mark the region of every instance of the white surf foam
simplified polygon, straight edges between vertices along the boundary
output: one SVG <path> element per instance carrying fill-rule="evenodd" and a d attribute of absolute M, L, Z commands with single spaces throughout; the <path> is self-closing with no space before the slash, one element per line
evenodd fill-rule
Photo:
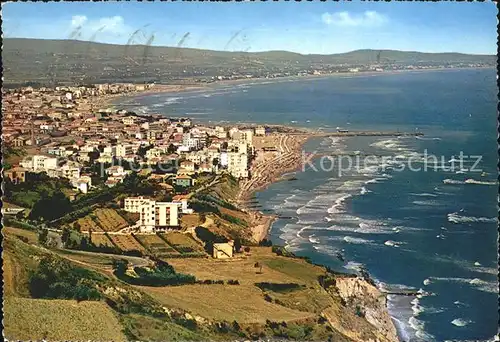
<path fill-rule="evenodd" d="M 388 240 L 383 243 L 387 246 L 394 247 L 398 247 L 403 244 L 404 244 L 403 242 L 399 242 L 391 240 Z"/>
<path fill-rule="evenodd" d="M 486 185 L 497 185 L 497 182 L 493 181 L 481 181 L 473 179 L 468 179 L 463 183 L 469 184 Z"/>
<path fill-rule="evenodd" d="M 465 184 L 465 182 L 463 181 L 451 179 L 444 179 L 443 182 L 445 184 L 452 184 L 456 185 L 461 184 Z"/>
<path fill-rule="evenodd" d="M 477 217 L 460 215 L 458 212 L 454 212 L 447 215 L 448 219 L 448 221 L 456 224 L 465 223 L 492 223 L 497 222 L 497 218 Z"/>
<path fill-rule="evenodd" d="M 411 193 L 409 194 L 413 196 L 424 197 L 435 197 L 439 196 L 437 194 L 429 193 Z"/>
<path fill-rule="evenodd" d="M 452 324 L 459 327 L 463 327 L 471 323 L 474 323 L 470 320 L 466 320 L 461 318 L 457 318 L 450 322 Z"/>
<path fill-rule="evenodd" d="M 482 280 L 478 278 L 471 279 L 469 278 L 446 277 L 430 277 L 431 281 L 451 282 L 465 284 L 469 284 L 478 290 L 485 292 L 498 293 L 499 288 L 497 282 L 490 282 Z"/>

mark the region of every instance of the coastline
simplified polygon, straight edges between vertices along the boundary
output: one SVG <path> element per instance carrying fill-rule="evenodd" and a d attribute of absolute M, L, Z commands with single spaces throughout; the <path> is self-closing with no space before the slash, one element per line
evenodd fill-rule
<path fill-rule="evenodd" d="M 278 152 L 268 152 L 260 151 L 251 166 L 250 170 L 251 178 L 242 182 L 240 186 L 240 190 L 236 202 L 241 209 L 251 215 L 252 219 L 251 224 L 252 236 L 258 243 L 266 238 L 273 223 L 278 217 L 274 215 L 265 214 L 249 206 L 256 191 L 262 190 L 274 183 L 284 180 L 284 176 L 288 173 L 296 171 L 301 165 L 301 158 L 303 145 L 314 136 L 312 133 L 301 133 L 291 136 L 282 134 L 264 137 L 273 142 L 277 143 L 278 147 Z"/>
<path fill-rule="evenodd" d="M 188 91 L 202 91 L 216 88 L 218 86 L 230 85 L 251 84 L 253 85 L 296 81 L 305 80 L 313 80 L 324 79 L 332 77 L 368 77 L 412 73 L 448 71 L 473 70 L 480 69 L 492 69 L 489 67 L 468 67 L 464 68 L 440 68 L 418 69 L 391 70 L 379 72 L 374 71 L 360 72 L 348 72 L 312 75 L 296 76 L 298 75 L 269 78 L 252 78 L 229 80 L 224 80 L 208 83 L 165 84 L 157 84 L 152 88 L 146 90 L 120 94 L 107 95 L 97 98 L 97 104 L 104 106 L 111 106 L 115 105 L 110 101 L 117 102 L 130 98 L 139 97 L 155 94 L 167 94 Z"/>

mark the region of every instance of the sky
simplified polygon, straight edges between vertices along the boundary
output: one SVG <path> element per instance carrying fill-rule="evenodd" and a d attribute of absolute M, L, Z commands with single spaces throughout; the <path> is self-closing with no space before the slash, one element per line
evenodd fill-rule
<path fill-rule="evenodd" d="M 149 44 L 160 46 L 178 46 L 205 49 L 233 51 L 257 51 L 284 50 L 306 54 L 325 54 L 346 52 L 359 49 L 390 49 L 427 52 L 457 52 L 479 54 L 496 54 L 497 31 L 496 4 L 489 2 L 285 2 L 123 2 L 22 2 L 2 4 L 3 29 L 4 37 L 55 39 L 74 39 L 119 44 Z"/>

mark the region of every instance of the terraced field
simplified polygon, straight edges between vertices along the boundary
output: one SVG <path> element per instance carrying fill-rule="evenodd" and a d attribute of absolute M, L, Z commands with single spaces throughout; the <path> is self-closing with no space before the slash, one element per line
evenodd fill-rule
<path fill-rule="evenodd" d="M 131 235 L 109 235 L 110 238 L 121 250 L 126 251 L 131 251 L 135 250 L 139 251 L 144 252 L 146 251 L 144 247 Z"/>
<path fill-rule="evenodd" d="M 102 232 L 103 230 L 90 216 L 86 216 L 77 220 L 76 222 L 78 222 L 80 226 L 80 231 L 83 232 L 89 232 L 87 231 L 91 230 L 94 232 Z"/>
<path fill-rule="evenodd" d="M 103 208 L 95 210 L 95 216 L 96 214 L 98 224 L 101 226 L 104 231 L 111 232 L 119 231 L 119 230 L 128 226 L 127 221 L 122 217 L 113 209 Z"/>
<path fill-rule="evenodd" d="M 92 242 L 97 246 L 101 245 L 104 246 L 110 247 L 114 247 L 114 246 L 111 240 L 104 234 L 92 234 Z"/>
<path fill-rule="evenodd" d="M 154 255 L 158 257 L 167 257 L 179 255 L 180 253 L 162 239 L 156 235 L 149 234 L 147 235 L 136 235 L 137 238 L 148 251 Z"/>
<path fill-rule="evenodd" d="M 204 250 L 201 245 L 200 245 L 194 240 L 189 236 L 185 234 L 177 232 L 170 232 L 172 233 L 161 234 L 161 237 L 164 239 L 181 254 L 188 254 L 197 253 L 204 254 Z"/>

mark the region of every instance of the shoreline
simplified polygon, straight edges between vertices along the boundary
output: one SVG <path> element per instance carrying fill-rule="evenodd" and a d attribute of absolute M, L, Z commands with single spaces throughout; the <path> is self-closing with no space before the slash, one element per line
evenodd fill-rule
<path fill-rule="evenodd" d="M 392 70 L 384 71 L 348 72 L 313 75 L 296 76 L 298 75 L 269 78 L 252 78 L 229 80 L 224 80 L 208 83 L 167 84 L 157 83 L 153 88 L 142 91 L 128 93 L 108 95 L 96 98 L 98 103 L 102 106 L 120 106 L 120 103 L 115 104 L 110 102 L 120 102 L 130 98 L 134 98 L 156 94 L 161 94 L 180 93 L 190 91 L 203 91 L 217 88 L 217 86 L 248 84 L 255 85 L 306 80 L 308 81 L 321 79 L 325 79 L 333 77 L 367 77 L 413 73 L 448 71 L 494 69 L 491 67 L 468 67 L 464 68 L 441 68 Z"/>
<path fill-rule="evenodd" d="M 311 133 L 302 133 L 298 135 L 291 136 L 283 134 L 267 136 L 272 141 L 277 138 L 279 148 L 278 152 L 262 152 L 258 153 L 250 168 L 251 178 L 242 182 L 240 188 L 236 201 L 238 206 L 252 217 L 251 226 L 252 236 L 258 243 L 267 238 L 269 232 L 273 223 L 279 218 L 273 214 L 265 214 L 257 209 L 251 208 L 248 205 L 255 195 L 255 193 L 264 189 L 274 183 L 285 180 L 285 175 L 295 171 L 301 166 L 301 157 L 304 144 L 315 135 Z"/>

